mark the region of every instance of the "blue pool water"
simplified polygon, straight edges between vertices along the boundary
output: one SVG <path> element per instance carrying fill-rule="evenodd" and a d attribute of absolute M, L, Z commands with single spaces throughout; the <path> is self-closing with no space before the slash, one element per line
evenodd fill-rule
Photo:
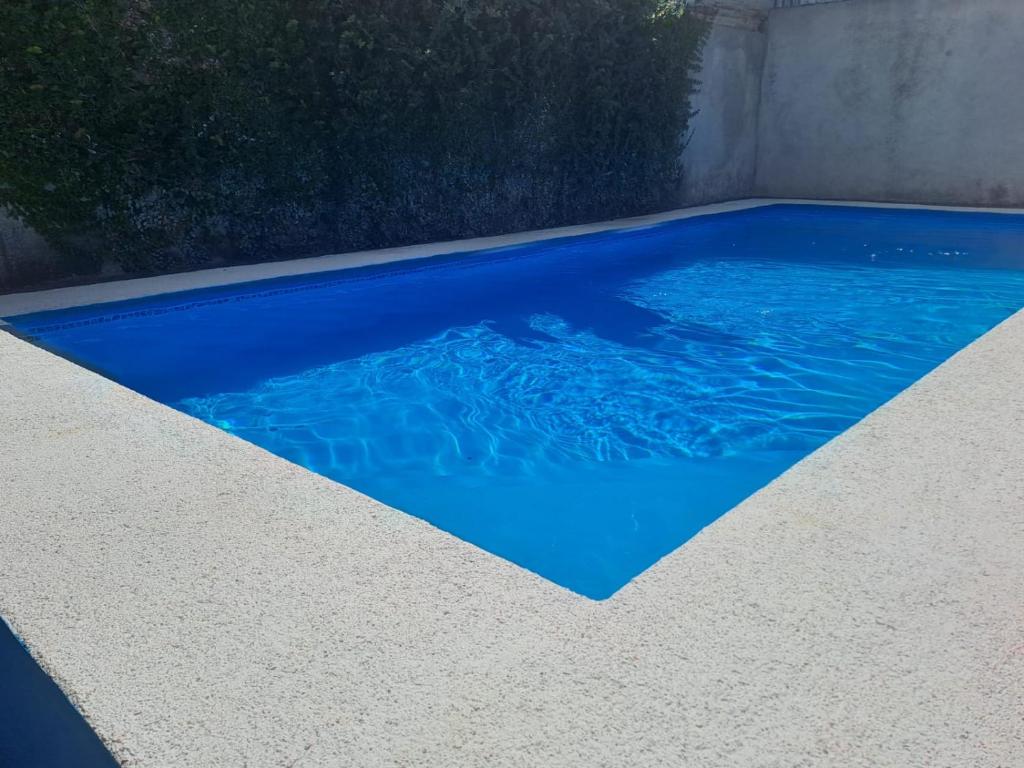
<path fill-rule="evenodd" d="M 1024 305 L 1024 217 L 802 206 L 776 206 L 628 231 L 541 243 L 466 256 L 273 281 L 13 318 L 11 323 L 38 342 L 154 398 L 317 472 L 349 485 L 586 596 L 604 599 L 747 496 Z"/>

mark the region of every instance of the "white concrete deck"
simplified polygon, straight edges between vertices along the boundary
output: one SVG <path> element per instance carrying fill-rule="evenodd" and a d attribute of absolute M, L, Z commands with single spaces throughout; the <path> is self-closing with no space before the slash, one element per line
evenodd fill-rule
<path fill-rule="evenodd" d="M 609 766 L 1018 766 L 1024 737 L 1024 313 L 1019 313 L 727 515 L 604 603 L 581 598 L 473 546 L 0 332 L 0 613 L 4 615 L 125 766 Z"/>

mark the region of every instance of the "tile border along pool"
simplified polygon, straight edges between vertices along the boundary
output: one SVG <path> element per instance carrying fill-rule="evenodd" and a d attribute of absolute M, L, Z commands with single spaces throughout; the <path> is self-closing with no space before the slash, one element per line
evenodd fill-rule
<path fill-rule="evenodd" d="M 0 344 L 0 612 L 125 766 L 424 765 L 452 766 L 789 765 L 1013 765 L 1024 742 L 1024 609 L 1024 313 L 1018 313 L 763 489 L 603 603 L 587 600 L 425 524 L 1 332 Z M 375 258 L 361 255 L 262 265 L 0 297 L 0 315 L 272 277 Z M 381 261 L 463 250 L 445 244 L 384 252 Z M 670 219 L 782 201 L 749 201 L 662 215 Z M 591 227 L 643 226 L 659 216 Z M 464 250 L 513 244 L 503 237 Z"/>

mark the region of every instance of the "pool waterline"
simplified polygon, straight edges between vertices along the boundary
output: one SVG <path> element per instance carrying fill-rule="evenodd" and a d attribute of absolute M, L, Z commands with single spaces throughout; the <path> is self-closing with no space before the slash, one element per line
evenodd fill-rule
<path fill-rule="evenodd" d="M 84 361 L 113 379 L 424 519 L 591 598 L 606 597 L 748 495 L 1024 305 L 1020 226 L 1003 217 L 791 207 L 694 220 L 621 234 L 546 243 L 440 263 L 420 262 L 329 280 L 322 275 L 270 290 L 223 289 L 183 308 L 178 297 L 12 318 L 12 325 L 51 348 Z"/>

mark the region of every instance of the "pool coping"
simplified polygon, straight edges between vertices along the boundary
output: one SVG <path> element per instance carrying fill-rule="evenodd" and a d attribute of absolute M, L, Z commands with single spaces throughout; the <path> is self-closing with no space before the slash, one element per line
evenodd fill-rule
<path fill-rule="evenodd" d="M 149 277 L 133 278 L 45 290 L 0 294 L 0 318 L 80 306 L 153 297 L 171 293 L 226 286 L 285 277 L 294 277 L 443 256 L 447 256 L 620 230 L 643 228 L 674 221 L 783 204 L 923 210 L 1024 215 L 1023 209 L 953 207 L 910 204 L 776 198 L 751 198 L 740 200 L 671 210 L 654 214 L 585 224 L 459 240 L 316 256 L 290 260 L 220 267 Z"/>
<path fill-rule="evenodd" d="M 1024 736 L 1024 721 L 1016 714 L 1024 687 L 1024 557 L 1024 477 L 1019 466 L 1024 447 L 1024 318 L 1021 311 L 724 516 L 605 602 L 583 599 L 425 524 L 4 333 L 0 338 L 0 612 L 125 766 L 341 765 L 592 766 L 649 765 L 1011 765 Z"/>

